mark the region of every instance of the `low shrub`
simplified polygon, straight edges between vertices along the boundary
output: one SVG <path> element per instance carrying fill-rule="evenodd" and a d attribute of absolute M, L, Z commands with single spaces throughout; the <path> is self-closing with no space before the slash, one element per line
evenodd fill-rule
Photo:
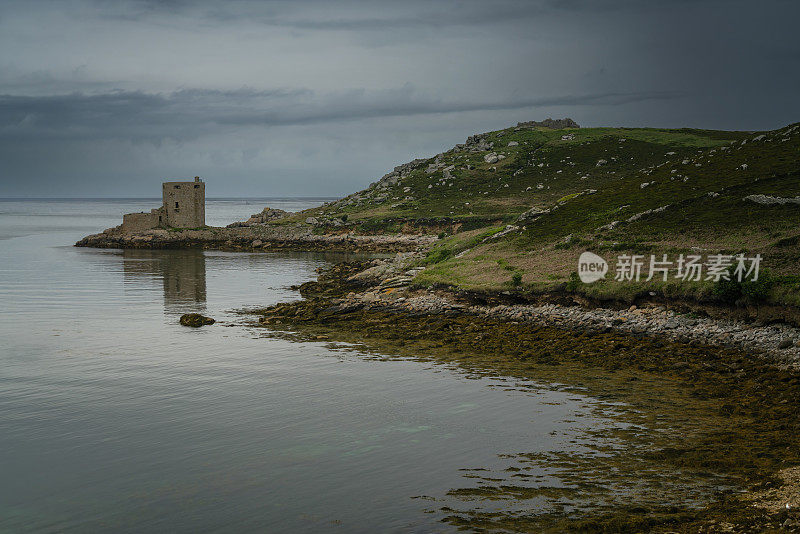
<path fill-rule="evenodd" d="M 732 268 L 728 270 L 728 279 L 722 278 L 714 284 L 712 292 L 716 297 L 725 302 L 731 304 L 737 303 L 741 300 L 752 303 L 766 300 L 774 281 L 773 277 L 766 271 L 762 271 L 759 276 L 758 280 L 745 280 L 739 281 L 733 274 Z"/>

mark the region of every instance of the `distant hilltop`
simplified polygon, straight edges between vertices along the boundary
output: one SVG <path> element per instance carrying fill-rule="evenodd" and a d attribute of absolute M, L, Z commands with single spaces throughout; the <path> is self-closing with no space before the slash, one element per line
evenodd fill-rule
<path fill-rule="evenodd" d="M 529 128 L 542 127 L 552 129 L 579 128 L 581 127 L 571 118 L 557 119 L 548 118 L 540 122 L 534 121 L 518 122 L 516 127 L 524 127 Z"/>

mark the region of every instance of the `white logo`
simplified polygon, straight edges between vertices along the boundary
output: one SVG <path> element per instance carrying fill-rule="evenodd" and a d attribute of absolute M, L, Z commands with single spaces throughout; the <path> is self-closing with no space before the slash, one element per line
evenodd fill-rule
<path fill-rule="evenodd" d="M 580 255 L 578 263 L 578 274 L 581 281 L 587 284 L 603 279 L 608 271 L 609 267 L 607 262 L 601 257 L 593 253 L 586 251 Z"/>

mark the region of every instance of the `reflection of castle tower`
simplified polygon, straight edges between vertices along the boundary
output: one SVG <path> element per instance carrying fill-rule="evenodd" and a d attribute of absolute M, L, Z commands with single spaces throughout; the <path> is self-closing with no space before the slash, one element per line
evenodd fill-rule
<path fill-rule="evenodd" d="M 158 279 L 162 279 L 165 311 L 169 313 L 180 313 L 205 309 L 206 297 L 206 274 L 205 257 L 202 250 L 154 250 L 124 249 L 122 253 L 125 277 Z"/>
<path fill-rule="evenodd" d="M 165 307 L 185 305 L 206 304 L 206 274 L 205 257 L 202 250 L 186 250 L 184 251 L 175 251 L 165 256 L 162 262 L 163 283 Z"/>

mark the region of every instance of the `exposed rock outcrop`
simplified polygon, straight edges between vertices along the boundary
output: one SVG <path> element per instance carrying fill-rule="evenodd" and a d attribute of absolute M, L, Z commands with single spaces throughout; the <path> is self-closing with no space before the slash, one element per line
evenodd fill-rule
<path fill-rule="evenodd" d="M 539 122 L 535 121 L 518 122 L 516 127 L 523 128 L 529 128 L 542 127 L 552 129 L 581 128 L 572 118 L 556 119 L 549 118 Z"/>
<path fill-rule="evenodd" d="M 749 201 L 764 205 L 773 205 L 796 204 L 800 205 L 800 196 L 792 198 L 780 197 L 776 197 L 759 194 L 750 195 L 743 198 L 744 201 Z"/>
<path fill-rule="evenodd" d="M 462 150 L 466 149 L 470 152 L 479 152 L 491 150 L 495 143 L 487 141 L 487 134 L 478 134 L 470 136 L 467 138 L 464 144 L 456 145 L 455 150 Z"/>
<path fill-rule="evenodd" d="M 261 212 L 254 214 L 246 221 L 233 223 L 228 225 L 227 228 L 244 227 L 267 224 L 272 221 L 290 216 L 292 213 L 284 210 L 265 207 Z"/>
<path fill-rule="evenodd" d="M 321 300 L 308 297 L 319 296 L 318 282 L 309 282 L 299 288 L 307 300 L 281 305 L 286 310 L 296 307 L 292 312 L 285 314 L 273 309 L 268 313 L 269 319 L 261 324 L 273 324 L 277 322 L 313 320 L 320 312 L 327 316 L 358 310 L 366 310 L 415 315 L 461 315 L 557 327 L 572 331 L 599 333 L 615 331 L 641 336 L 653 336 L 672 341 L 734 348 L 770 356 L 781 363 L 800 367 L 800 327 L 784 323 L 765 322 L 758 324 L 732 317 L 728 308 L 699 307 L 705 311 L 702 315 L 685 313 L 684 303 L 671 308 L 670 304 L 645 302 L 620 309 L 579 304 L 576 300 L 565 294 L 539 295 L 526 302 L 522 295 L 515 296 L 508 292 L 488 293 L 442 288 L 434 290 L 415 287 L 415 277 L 420 269 L 412 266 L 419 256 L 411 254 L 398 254 L 394 258 L 373 260 L 369 263 L 361 263 L 354 274 L 345 262 L 321 273 L 319 281 L 324 281 L 326 298 Z M 313 312 L 303 317 L 299 309 Z"/>

